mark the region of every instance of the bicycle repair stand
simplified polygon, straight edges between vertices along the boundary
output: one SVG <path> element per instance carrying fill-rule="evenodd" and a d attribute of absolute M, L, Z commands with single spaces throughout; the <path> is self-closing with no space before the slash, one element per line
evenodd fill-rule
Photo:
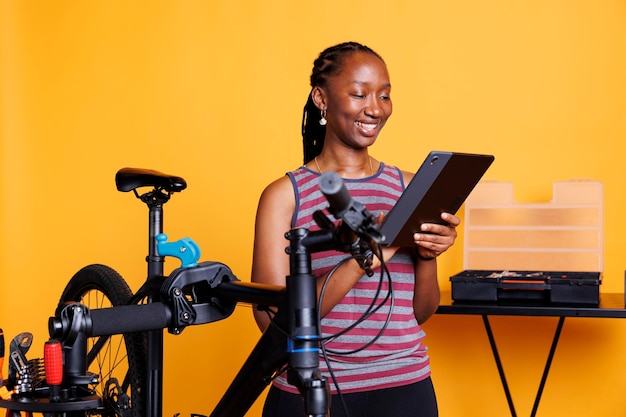
<path fill-rule="evenodd" d="M 303 397 L 306 412 L 309 416 L 324 417 L 329 413 L 329 388 L 319 369 L 319 355 L 320 331 L 318 327 L 317 280 L 312 274 L 310 253 L 333 249 L 359 255 L 356 261 L 370 274 L 371 259 L 360 252 L 370 244 L 360 245 L 361 237 L 380 243 L 380 236 L 375 219 L 363 206 L 352 201 L 336 172 L 333 178 L 323 174 L 319 187 L 330 204 L 329 211 L 343 223 L 337 227 L 320 211 L 313 216 L 322 230 L 293 229 L 286 234 L 291 244 L 288 248 L 290 271 L 285 287 L 239 282 L 226 265 L 216 262 L 197 263 L 199 249 L 190 260 L 165 242 L 162 233 L 162 207 L 172 192 L 184 189 L 185 183 L 166 186 L 167 196 L 160 187 L 140 197 L 150 208 L 149 276 L 147 281 L 128 304 L 109 308 L 90 309 L 78 303 L 66 305 L 57 317 L 51 317 L 49 321 L 50 336 L 61 341 L 72 353 L 65 356 L 64 377 L 70 375 L 73 382 L 69 389 L 79 388 L 92 382 L 87 371 L 87 337 L 142 332 L 152 334 L 149 347 L 149 384 L 145 393 L 148 400 L 143 417 L 160 417 L 162 413 L 162 395 L 163 331 L 166 327 L 172 334 L 180 334 L 186 326 L 203 324 L 227 318 L 233 311 L 237 302 L 278 307 L 276 315 L 211 415 L 215 417 L 243 417 L 274 376 L 287 365 L 287 382 L 296 386 Z M 73 395 L 69 401 L 57 402 L 50 411 L 94 410 L 99 402 L 99 398 Z M 125 181 L 119 191 L 129 191 L 163 177 L 132 171 L 128 173 L 133 181 Z M 162 275 L 164 256 L 177 256 L 184 264 L 166 277 Z M 184 288 L 200 291 L 190 299 L 185 298 Z M 26 407 L 42 406 L 38 401 L 31 401 Z M 7 404 L 9 409 L 28 409 Z M 150 302 L 138 305 L 147 295 Z M 185 248 L 193 251 L 194 247 L 182 242 Z"/>
<path fill-rule="evenodd" d="M 290 245 L 287 251 L 290 256 L 290 274 L 286 279 L 287 298 L 289 306 L 289 327 L 292 336 L 288 340 L 289 367 L 287 382 L 297 387 L 303 398 L 306 415 L 319 416 L 325 416 L 329 415 L 330 397 L 330 390 L 325 379 L 319 369 L 319 338 L 320 332 L 317 325 L 317 278 L 311 274 L 311 257 L 305 243 L 308 231 L 304 229 L 294 229 L 285 235 L 290 241 Z"/>

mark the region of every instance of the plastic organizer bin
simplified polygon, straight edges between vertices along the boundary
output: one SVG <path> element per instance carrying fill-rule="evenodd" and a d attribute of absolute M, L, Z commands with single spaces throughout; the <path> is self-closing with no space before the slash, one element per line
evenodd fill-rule
<path fill-rule="evenodd" d="M 554 302 L 595 304 L 599 303 L 599 288 L 603 267 L 603 184 L 598 181 L 586 180 L 554 181 L 552 200 L 546 203 L 520 203 L 515 201 L 513 184 L 509 182 L 483 181 L 478 184 L 465 202 L 464 237 L 464 271 L 451 278 L 453 299 L 471 301 L 494 301 L 494 294 L 511 300 L 517 296 L 526 298 L 531 294 L 535 298 Z M 522 276 L 539 271 L 549 279 L 530 289 Z M 506 280 L 484 279 L 500 272 L 510 274 Z M 555 280 L 555 276 L 565 274 L 570 278 Z M 576 276 L 570 273 L 578 273 L 585 279 L 569 279 Z M 566 297 L 550 293 L 554 288 Z M 516 272 L 520 277 L 517 286 L 515 276 Z M 531 291 L 543 291 L 539 295 Z"/>

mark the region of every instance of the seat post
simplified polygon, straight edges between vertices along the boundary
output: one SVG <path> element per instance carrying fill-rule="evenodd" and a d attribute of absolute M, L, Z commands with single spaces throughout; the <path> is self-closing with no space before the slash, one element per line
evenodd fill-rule
<path fill-rule="evenodd" d="M 164 272 L 164 257 L 158 255 L 157 249 L 157 243 L 156 236 L 163 232 L 163 209 L 162 205 L 149 205 L 149 231 L 148 254 L 146 258 L 148 278 L 155 276 L 162 276 Z"/>
<path fill-rule="evenodd" d="M 158 255 L 156 236 L 163 232 L 163 205 L 169 201 L 170 194 L 157 189 L 140 196 L 140 199 L 148 206 L 149 210 L 148 239 L 149 237 L 148 248 L 148 253 L 146 260 L 148 267 L 148 274 L 147 278 L 149 279 L 155 276 L 162 276 L 164 272 L 164 257 Z"/>
<path fill-rule="evenodd" d="M 147 333 L 147 390 L 146 417 L 162 417 L 163 356 L 163 330 L 154 330 Z M 154 191 L 142 196 L 142 200 L 146 203 L 149 209 L 149 231 L 148 254 L 146 258 L 148 270 L 148 279 L 157 276 L 163 276 L 164 270 L 164 257 L 158 255 L 156 236 L 163 232 L 163 206 L 169 199 L 170 195 L 155 189 Z M 159 301 L 158 295 L 152 295 L 148 298 L 148 302 Z"/>

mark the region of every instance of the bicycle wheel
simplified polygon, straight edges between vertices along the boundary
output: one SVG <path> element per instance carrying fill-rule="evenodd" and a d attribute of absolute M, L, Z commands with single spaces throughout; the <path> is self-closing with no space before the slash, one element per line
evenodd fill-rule
<path fill-rule="evenodd" d="M 87 412 L 83 415 L 110 417 L 116 416 L 133 417 L 143 417 L 146 387 L 146 338 L 145 333 L 131 333 L 127 334 L 89 338 L 87 349 L 87 370 L 99 376 L 99 382 L 94 388 L 96 392 L 103 400 L 102 408 Z M 57 308 L 57 314 L 67 302 L 79 302 L 92 310 L 128 304 L 132 296 L 132 292 L 122 277 L 114 270 L 104 265 L 95 264 L 86 266 L 74 275 L 64 290 Z"/>

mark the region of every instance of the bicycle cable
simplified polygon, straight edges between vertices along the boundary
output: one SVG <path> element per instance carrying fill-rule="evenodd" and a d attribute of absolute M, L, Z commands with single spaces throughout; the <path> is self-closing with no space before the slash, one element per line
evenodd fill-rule
<path fill-rule="evenodd" d="M 392 289 L 390 275 L 385 263 L 381 261 L 381 278 L 376 292 L 370 304 L 365 312 L 353 323 L 341 331 L 327 337 L 321 337 L 316 339 L 321 343 L 331 340 L 342 335 L 351 330 L 360 324 L 381 308 L 385 304 L 389 298 L 393 298 L 393 291 Z M 317 319 L 318 327 L 321 328 L 320 324 L 321 322 L 320 308 L 327 282 L 337 269 L 353 257 L 348 256 L 335 265 L 328 274 L 322 287 L 318 303 L 317 314 Z M 274 318 L 277 312 L 268 307 L 260 308 L 257 306 L 256 308 L 266 313 L 270 319 L 270 325 L 274 326 L 281 334 L 292 340 L 298 340 L 298 337 L 291 335 L 289 331 L 284 329 L 275 322 Z M 388 276 L 389 290 L 385 297 L 379 305 L 375 305 L 382 291 L 382 279 L 383 273 Z M 389 320 L 388 316 L 385 327 Z M 376 339 L 380 336 L 377 334 Z M 332 353 L 336 353 L 335 352 L 328 350 Z"/>
<path fill-rule="evenodd" d="M 320 342 L 320 347 L 324 361 L 336 392 L 336 396 L 339 400 L 342 408 L 346 417 L 350 416 L 348 408 L 328 356 L 328 352 L 338 355 L 346 355 L 356 353 L 366 349 L 382 336 L 390 321 L 394 303 L 393 287 L 390 272 L 382 256 L 381 248 L 379 244 L 378 251 L 381 255 L 379 258 L 381 262 L 381 270 L 379 282 L 376 292 L 368 308 L 359 319 L 345 329 L 331 336 L 322 338 Z M 386 304 L 390 298 L 391 301 L 385 322 L 377 334 L 367 343 L 354 350 L 341 352 L 327 349 L 326 344 L 362 323 L 373 314 Z M 317 325 L 321 330 L 321 317 L 320 310 L 326 286 L 331 277 L 336 271 L 340 265 L 350 260 L 352 257 L 347 257 L 329 271 L 322 286 L 318 303 L 318 320 Z M 382 302 L 375 307 L 375 304 L 381 292 L 383 278 L 386 274 L 389 288 L 387 294 Z"/>
<path fill-rule="evenodd" d="M 391 299 L 391 302 L 385 323 L 376 336 L 369 342 L 365 345 L 352 351 L 339 352 L 328 349 L 328 352 L 340 355 L 344 355 L 356 353 L 369 347 L 380 337 L 387 327 L 390 320 L 394 302 L 393 286 L 390 273 L 382 256 L 380 256 L 381 264 L 381 270 L 380 277 L 377 289 L 368 308 L 362 314 L 360 318 L 354 321 L 351 325 L 332 335 L 320 338 L 320 343 L 327 343 L 340 336 L 345 334 L 365 321 L 379 310 Z M 318 315 L 317 319 L 318 325 L 321 330 L 321 306 L 327 284 L 331 277 L 340 266 L 351 259 L 351 257 L 347 257 L 334 267 L 327 275 L 321 289 L 317 308 Z M 382 291 L 383 276 L 387 276 L 388 289 L 387 294 L 383 300 L 377 306 L 376 303 Z M 381 253 L 379 245 L 379 253 Z"/>

